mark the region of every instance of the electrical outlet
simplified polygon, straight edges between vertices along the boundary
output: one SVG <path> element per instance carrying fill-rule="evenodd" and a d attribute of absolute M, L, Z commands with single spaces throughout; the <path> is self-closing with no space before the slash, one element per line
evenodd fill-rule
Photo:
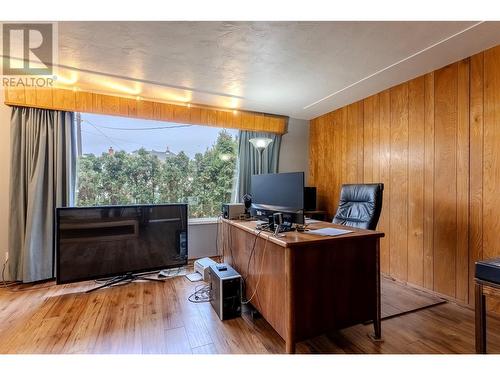
<path fill-rule="evenodd" d="M 9 253 L 7 252 L 9 251 L 5 252 L 5 262 L 7 262 L 9 258 Z"/>

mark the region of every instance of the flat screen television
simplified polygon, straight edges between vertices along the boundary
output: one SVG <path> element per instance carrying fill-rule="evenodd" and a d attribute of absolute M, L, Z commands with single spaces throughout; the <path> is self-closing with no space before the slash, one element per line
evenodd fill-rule
<path fill-rule="evenodd" d="M 262 174 L 258 175 L 252 175 L 250 187 L 252 198 L 251 212 L 252 216 L 266 220 L 274 213 L 278 212 L 282 213 L 285 221 L 292 223 L 304 224 L 304 172 L 292 172 L 290 173 Z"/>
<path fill-rule="evenodd" d="M 141 273 L 186 265 L 188 256 L 187 237 L 187 223 L 188 213 L 186 204 L 166 204 L 164 205 L 140 205 L 56 208 L 55 230 L 56 280 L 58 284 L 118 276 L 131 273 Z"/>

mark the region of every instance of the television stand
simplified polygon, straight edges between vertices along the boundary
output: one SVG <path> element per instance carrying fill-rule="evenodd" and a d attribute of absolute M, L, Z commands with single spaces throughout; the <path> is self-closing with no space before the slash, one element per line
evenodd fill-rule
<path fill-rule="evenodd" d="M 119 276 L 111 278 L 110 280 L 99 286 L 86 291 L 85 293 L 89 293 L 94 291 L 120 283 L 125 283 L 127 284 L 138 280 L 151 281 L 164 282 L 165 280 L 150 278 L 135 274 L 131 273 L 126 273 L 126 274 Z"/>

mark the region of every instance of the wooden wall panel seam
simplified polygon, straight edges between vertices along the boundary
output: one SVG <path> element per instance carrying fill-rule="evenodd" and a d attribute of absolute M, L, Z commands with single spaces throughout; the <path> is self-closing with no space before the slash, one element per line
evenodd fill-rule
<path fill-rule="evenodd" d="M 424 184 L 424 157 L 423 153 L 424 145 L 424 96 L 425 86 L 424 77 L 420 77 L 409 82 L 409 134 L 408 177 L 408 262 L 408 282 L 416 285 L 423 286 L 424 270 L 423 233 L 424 209 L 424 196 L 423 192 Z"/>
<path fill-rule="evenodd" d="M 470 102 L 470 59 L 464 59 L 458 63 L 457 94 L 457 124 L 458 128 L 457 135 L 457 235 L 456 276 L 456 299 L 468 303 L 469 273 L 469 249 L 468 245 L 469 227 L 469 198 L 470 184 L 469 177 L 470 161 L 469 157 L 470 141 L 470 126 L 469 122 Z"/>
<path fill-rule="evenodd" d="M 431 240 L 432 250 L 432 259 L 431 268 L 429 271 L 432 276 L 432 290 L 435 290 L 434 266 L 435 252 L 434 219 L 435 221 L 434 204 L 434 199 L 435 167 L 435 156 L 436 152 L 435 141 L 435 125 L 436 121 L 435 114 L 435 76 L 433 72 L 432 77 L 432 98 L 431 96 L 432 104 L 432 135 L 432 171 L 431 169 L 432 177 L 432 188 L 431 186 L 432 194 L 432 201 L 428 203 L 431 205 L 432 215 L 432 227 L 429 228 L 429 230 L 432 234 Z"/>
<path fill-rule="evenodd" d="M 379 223 L 379 229 L 386 232 L 386 236 L 381 241 L 381 271 L 390 274 L 390 244 L 391 232 L 390 228 L 391 216 L 391 207 L 390 196 L 392 189 L 390 182 L 390 114 L 391 109 L 390 94 L 388 90 L 379 94 L 379 112 L 380 136 L 381 150 L 382 148 L 380 163 L 380 181 L 384 183 L 384 198 L 381 216 Z"/>

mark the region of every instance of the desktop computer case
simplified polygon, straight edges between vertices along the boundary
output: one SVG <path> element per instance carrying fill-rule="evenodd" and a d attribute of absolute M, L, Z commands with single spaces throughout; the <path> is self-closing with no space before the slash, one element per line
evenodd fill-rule
<path fill-rule="evenodd" d="M 242 288 L 241 277 L 233 268 L 226 264 L 227 270 L 223 271 L 219 271 L 216 265 L 210 265 L 211 303 L 213 308 L 221 320 L 231 319 L 241 315 L 241 302 Z"/>

